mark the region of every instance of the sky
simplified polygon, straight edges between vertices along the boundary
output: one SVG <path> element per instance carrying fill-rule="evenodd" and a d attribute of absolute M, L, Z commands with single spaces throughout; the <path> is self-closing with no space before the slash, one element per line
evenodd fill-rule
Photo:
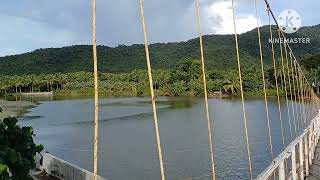
<path fill-rule="evenodd" d="M 59 47 L 82 44 L 91 44 L 92 35 L 91 20 L 92 16 L 91 7 L 92 0 L 2 0 L 0 10 L 0 20 L 2 24 L 0 28 L 0 56 L 4 56 L 32 51 L 39 48 Z M 197 25 L 195 0 L 144 0 L 144 5 L 149 43 L 184 41 L 197 37 Z M 99 45 L 104 45 L 114 47 L 120 45 L 124 45 L 139 44 L 143 43 L 143 36 L 141 26 L 139 6 L 139 0 L 97 0 L 97 40 Z M 229 34 L 233 33 L 233 26 L 231 4 L 231 0 L 200 0 L 202 24 L 204 34 Z M 296 10 L 302 16 L 302 26 L 316 25 L 320 23 L 320 15 L 317 13 L 320 6 L 320 1 L 316 0 L 268 0 L 277 16 L 282 11 L 288 9 Z M 242 33 L 251 30 L 257 26 L 254 2 L 256 0 L 235 0 L 236 18 L 238 33 Z M 267 24 L 266 10 L 263 0 L 257 0 L 259 12 L 259 25 Z"/>

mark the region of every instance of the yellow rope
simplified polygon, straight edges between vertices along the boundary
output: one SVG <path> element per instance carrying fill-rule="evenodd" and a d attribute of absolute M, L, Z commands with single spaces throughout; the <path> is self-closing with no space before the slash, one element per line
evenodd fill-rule
<path fill-rule="evenodd" d="M 212 137 L 212 133 L 210 116 L 208 102 L 206 78 L 205 66 L 204 57 L 203 45 L 201 20 L 200 9 L 199 0 L 196 0 L 196 6 L 198 25 L 199 40 L 200 46 L 201 57 L 202 71 L 203 83 L 205 102 L 205 106 L 207 122 L 208 134 L 208 139 L 210 147 L 210 154 L 212 169 L 212 179 L 214 180 L 216 179 L 215 172 L 214 153 L 213 141 Z"/>
<path fill-rule="evenodd" d="M 303 83 L 303 88 L 304 96 L 303 94 L 304 99 L 303 97 L 304 101 L 304 114 L 306 126 L 308 126 L 307 111 L 307 107 L 306 109 L 307 103 L 307 95 L 306 82 L 303 76 L 302 75 Z"/>
<path fill-rule="evenodd" d="M 310 113 L 311 107 L 311 89 L 309 85 L 307 88 L 307 100 L 308 104 L 307 109 L 307 115 L 308 123 L 310 123 L 311 119 L 311 113 L 310 115 L 311 111 Z M 307 82 L 307 79 L 306 80 Z"/>
<path fill-rule="evenodd" d="M 309 105 L 308 106 L 310 106 L 310 102 L 311 103 L 309 98 L 311 93 L 312 89 L 308 81 L 308 80 L 304 74 L 302 69 L 300 67 L 300 71 L 302 72 L 301 74 L 303 75 L 303 79 L 305 83 L 304 84 L 305 91 L 306 107 L 308 102 Z M 310 114 L 310 108 L 308 107 L 306 109 L 305 107 L 306 121 L 308 124 L 310 120 L 311 120 L 309 112 Z"/>
<path fill-rule="evenodd" d="M 146 58 L 148 71 L 149 82 L 151 95 L 152 107 L 153 109 L 154 123 L 156 134 L 156 140 L 158 153 L 159 159 L 160 168 L 161 178 L 163 180 L 165 180 L 165 175 L 163 159 L 162 152 L 161 144 L 160 139 L 160 135 L 158 122 L 156 106 L 156 101 L 153 86 L 153 82 L 151 68 L 150 57 L 148 45 L 147 33 L 146 28 L 144 14 L 143 0 L 140 0 L 140 9 L 143 33 L 144 35 L 144 42 Z"/>
<path fill-rule="evenodd" d="M 306 93 L 307 107 L 307 112 L 306 110 L 307 116 L 307 121 L 309 125 L 310 119 L 310 98 L 309 100 L 310 96 L 309 98 L 310 92 L 310 87 L 307 87 Z"/>
<path fill-rule="evenodd" d="M 308 109 L 309 103 L 309 98 L 308 97 L 309 91 L 307 86 L 306 83 L 305 84 L 305 96 L 306 110 L 306 120 L 308 125 L 309 123 L 309 107 Z M 305 82 L 307 81 L 305 78 Z"/>
<path fill-rule="evenodd" d="M 282 93 L 285 89 L 284 88 L 284 80 L 282 79 L 284 79 L 281 66 L 281 57 L 279 60 L 278 66 L 279 64 L 280 70 L 279 68 L 279 73 L 277 74 L 280 74 L 280 81 L 282 82 L 280 82 Z"/>
<path fill-rule="evenodd" d="M 306 88 L 309 88 L 310 94 L 311 92 L 311 87 L 307 79 L 304 74 L 302 69 L 301 69 L 293 53 L 292 54 L 292 55 L 297 63 L 297 64 L 299 67 L 300 68 L 298 68 L 302 79 L 302 75 L 303 77 L 303 86 L 302 84 L 303 88 L 302 86 L 303 91 L 302 89 L 303 93 L 302 93 L 303 95 L 303 99 L 302 99 L 304 103 L 304 100 L 307 95 L 306 92 L 307 94 L 306 90 L 307 92 Z M 306 115 L 307 108 L 306 110 L 305 105 L 302 106 L 304 106 L 303 110 L 304 114 L 304 118 L 305 126 L 307 126 L 307 119 L 308 117 Z M 292 50 L 289 45 L 290 44 L 286 43 L 289 48 L 289 49 L 292 53 Z M 283 37 L 285 37 L 283 33 L 282 32 Z"/>
<path fill-rule="evenodd" d="M 96 0 L 93 0 L 93 4 L 92 8 L 93 18 L 92 22 L 93 30 L 93 53 L 94 73 L 94 89 L 95 93 L 94 98 L 94 105 L 95 109 L 94 118 L 94 178 L 92 179 L 97 180 L 98 176 L 98 159 L 99 131 L 99 107 L 98 100 L 99 96 L 98 89 L 98 77 L 97 58 L 96 31 Z"/>
<path fill-rule="evenodd" d="M 252 168 L 251 156 L 249 139 L 247 123 L 246 111 L 245 106 L 244 97 L 243 86 L 241 70 L 240 56 L 239 51 L 239 47 L 237 33 L 236 22 L 235 15 L 234 0 L 232 0 L 233 21 L 234 25 L 234 30 L 235 40 L 237 59 L 238 69 L 240 85 L 241 98 L 242 102 L 242 107 L 244 124 L 245 128 L 246 146 L 248 158 L 249 164 L 250 179 L 253 179 Z"/>
<path fill-rule="evenodd" d="M 285 43 L 288 47 L 290 51 L 292 56 L 294 57 L 294 61 L 295 61 L 298 67 L 299 73 L 299 77 L 302 76 L 304 77 L 305 83 L 304 81 L 302 86 L 301 86 L 303 90 L 302 89 L 301 93 L 303 103 L 306 95 L 305 92 L 306 92 L 305 88 L 307 88 L 309 94 L 308 96 L 310 97 L 309 106 L 311 105 L 312 107 L 313 100 L 311 99 L 312 97 L 313 92 L 314 94 L 312 87 L 309 83 L 303 72 L 299 66 L 299 64 L 297 61 L 296 57 L 295 57 L 291 48 L 288 42 L 285 42 Z M 281 38 L 281 34 L 283 38 L 286 39 L 285 35 L 284 34 L 280 29 L 278 25 L 278 23 L 270 7 L 268 0 L 264 0 L 273 17 L 273 18 L 277 25 L 279 30 L 279 38 Z M 305 106 L 303 105 L 304 106 L 303 110 L 304 114 L 306 113 Z M 289 110 L 289 106 L 288 109 L 288 114 L 290 115 Z M 318 103 L 319 99 L 317 96 L 317 101 Z M 299 80 L 300 84 L 302 83 Z M 290 116 L 289 117 L 289 122 L 290 120 Z M 283 47 L 281 46 L 280 46 L 281 48 Z M 306 119 L 305 117 L 304 119 Z M 289 80 L 290 82 L 290 79 Z M 287 95 L 287 92 L 286 93 Z M 288 104 L 287 105 L 288 107 Z M 310 112 L 310 109 L 309 110 Z"/>
<path fill-rule="evenodd" d="M 297 102 L 296 89 L 295 76 L 294 72 L 293 63 L 292 53 L 290 50 L 289 54 L 290 58 L 291 72 L 293 87 L 294 100 L 295 104 L 295 109 L 294 113 L 293 111 L 296 122 L 298 133 L 300 132 L 300 125 L 298 119 L 298 113 L 297 115 L 298 111 Z"/>
<path fill-rule="evenodd" d="M 302 76 L 299 68 L 300 87 L 301 89 L 302 105 L 302 108 L 303 120 L 305 128 L 307 127 L 305 119 L 305 109 L 304 94 L 304 89 L 303 85 L 304 81 L 303 82 Z"/>
<path fill-rule="evenodd" d="M 309 108 L 310 106 L 309 111 L 309 115 L 310 123 L 311 121 L 313 117 L 312 118 L 313 112 L 313 101 L 312 97 L 313 99 L 312 94 L 313 88 L 309 86 Z"/>
<path fill-rule="evenodd" d="M 283 124 L 281 108 L 280 98 L 279 91 L 278 81 L 277 72 L 275 56 L 274 43 L 271 41 L 272 59 L 273 61 L 274 74 L 276 86 L 277 97 L 278 107 L 280 121 L 281 135 L 282 143 L 284 146 L 285 142 L 284 133 L 283 127 Z M 270 9 L 268 7 L 268 14 L 269 24 L 270 38 L 271 40 L 273 39 L 273 35 L 271 21 L 270 13 Z"/>
<path fill-rule="evenodd" d="M 284 84 L 285 92 L 286 101 L 287 105 L 287 110 L 289 123 L 290 135 L 291 139 L 293 137 L 292 128 L 290 114 L 288 98 L 288 94 L 286 80 L 286 76 L 284 66 L 284 59 L 282 45 L 280 42 L 281 61 L 282 71 L 282 72 Z M 278 31 L 279 39 L 281 38 L 280 32 L 281 34 L 281 30 Z"/>
<path fill-rule="evenodd" d="M 302 106 L 301 106 L 302 104 L 300 90 L 299 85 L 300 79 L 299 81 L 297 70 L 297 65 L 295 60 L 294 63 L 295 70 L 293 71 L 295 71 L 296 85 L 298 93 L 299 108 L 300 110 L 300 119 L 301 127 L 304 128 L 303 125 L 303 121 L 302 110 Z"/>
<path fill-rule="evenodd" d="M 272 136 L 270 122 L 269 113 L 268 104 L 266 88 L 266 84 L 264 68 L 263 55 L 261 39 L 261 36 L 259 24 L 259 20 L 257 4 L 257 0 L 255 0 L 256 19 L 257 27 L 258 36 L 259 46 L 260 56 L 261 70 L 263 83 L 264 97 L 266 113 L 268 129 L 269 142 L 270 150 L 270 152 L 273 159 L 273 151 L 272 140 Z"/>
<path fill-rule="evenodd" d="M 295 133 L 296 135 L 297 131 L 296 122 L 294 112 L 293 98 L 292 93 L 292 88 L 291 83 L 289 64 L 288 55 L 287 46 L 288 45 L 284 44 L 285 52 L 285 56 L 287 71 L 289 86 L 290 97 L 291 103 L 292 114 L 293 118 L 293 122 Z"/>

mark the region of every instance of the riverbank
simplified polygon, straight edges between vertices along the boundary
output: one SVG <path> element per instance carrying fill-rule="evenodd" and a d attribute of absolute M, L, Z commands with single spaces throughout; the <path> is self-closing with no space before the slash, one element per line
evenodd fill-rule
<path fill-rule="evenodd" d="M 7 117 L 18 116 L 22 115 L 23 114 L 27 111 L 27 109 L 34 107 L 36 104 L 31 102 L 25 101 L 14 101 L 0 100 L 0 105 L 3 109 L 3 111 L 4 112 L 0 113 L 0 119 L 3 119 Z"/>
<path fill-rule="evenodd" d="M 59 97 L 80 97 L 78 96 L 93 97 L 94 95 L 94 90 L 91 88 L 79 88 L 81 89 L 73 90 L 59 90 L 54 92 L 54 96 Z M 150 92 L 143 93 L 139 93 L 132 91 L 113 91 L 101 89 L 99 91 L 99 96 L 102 97 L 145 97 L 150 96 Z M 201 97 L 203 96 L 203 92 L 198 93 L 194 91 L 185 91 L 184 93 L 180 93 L 180 95 L 176 95 L 165 91 L 163 90 L 155 90 L 155 95 L 158 97 L 162 96 L 165 97 Z M 235 97 L 239 97 L 241 96 L 240 92 L 228 93 L 227 93 L 220 91 L 216 91 L 212 92 L 208 92 L 208 97 L 211 98 L 222 98 Z M 244 96 L 247 97 L 264 97 L 264 93 L 263 89 L 259 89 L 261 90 L 244 92 Z M 270 97 L 277 97 L 277 93 L 276 89 L 267 89 L 267 96 Z M 283 90 L 279 90 L 279 95 L 283 97 L 285 96 L 285 92 Z"/>
<path fill-rule="evenodd" d="M 31 93 L 21 93 L 21 96 L 32 97 L 50 97 L 54 95 L 53 92 L 33 92 Z"/>

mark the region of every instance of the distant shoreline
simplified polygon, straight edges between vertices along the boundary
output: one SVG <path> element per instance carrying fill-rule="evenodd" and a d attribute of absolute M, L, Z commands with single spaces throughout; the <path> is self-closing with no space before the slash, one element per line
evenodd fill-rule
<path fill-rule="evenodd" d="M 21 93 L 22 96 L 28 96 L 43 97 L 49 97 L 54 95 L 54 93 L 52 92 L 34 92 L 32 93 Z"/>
<path fill-rule="evenodd" d="M 20 116 L 27 112 L 27 109 L 29 109 L 36 106 L 36 104 L 31 102 L 25 101 L 9 101 L 1 99 L 0 100 L 0 105 L 3 109 L 3 111 L 4 112 L 0 113 L 0 120 L 1 120 L 8 117 L 15 117 Z"/>

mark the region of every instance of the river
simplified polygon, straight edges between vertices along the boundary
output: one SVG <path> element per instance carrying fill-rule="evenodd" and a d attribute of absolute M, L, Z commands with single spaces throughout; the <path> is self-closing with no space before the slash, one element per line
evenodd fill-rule
<path fill-rule="evenodd" d="M 149 98 L 101 98 L 100 103 L 100 130 L 99 163 L 99 174 L 111 180 L 153 180 L 160 179 L 159 166 L 157 155 L 152 110 Z M 167 179 L 198 179 L 209 180 L 211 173 L 211 165 L 204 105 L 202 98 L 172 98 L 160 97 L 157 104 L 160 130 Z M 46 150 L 54 155 L 88 170 L 92 171 L 93 162 L 93 99 L 77 99 L 75 100 L 60 100 L 40 101 L 39 105 L 19 119 L 21 125 L 34 127 L 36 142 L 44 145 Z M 249 178 L 243 119 L 240 99 L 223 98 L 225 99 L 213 98 L 208 100 L 212 119 L 217 179 L 245 179 Z M 248 119 L 249 139 L 251 147 L 253 171 L 254 176 L 258 175 L 262 170 L 268 166 L 272 159 L 269 150 L 266 114 L 264 101 L 260 98 L 251 98 L 246 100 L 246 110 Z M 276 99 L 270 98 L 269 105 L 274 153 L 278 154 L 283 148 L 281 141 L 280 123 L 277 103 Z M 281 104 L 284 124 L 284 129 L 286 144 L 291 140 L 285 100 L 281 100 Z"/>

